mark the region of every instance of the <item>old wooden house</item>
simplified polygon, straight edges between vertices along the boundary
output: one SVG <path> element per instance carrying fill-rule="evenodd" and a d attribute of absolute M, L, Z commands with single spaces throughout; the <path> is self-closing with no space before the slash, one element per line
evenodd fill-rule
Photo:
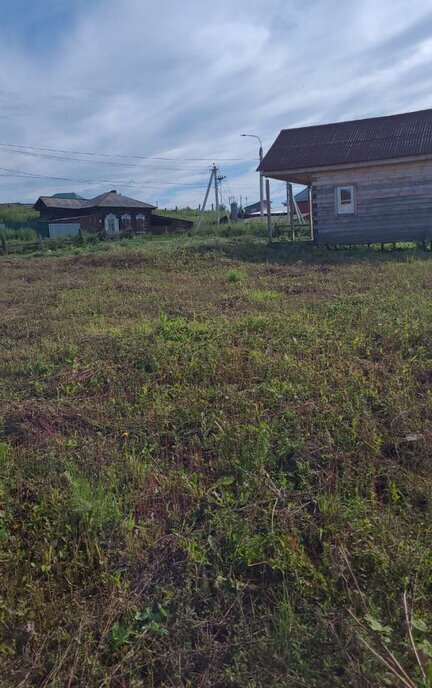
<path fill-rule="evenodd" d="M 406 241 L 432 240 L 432 109 L 409 113 L 282 130 L 258 168 L 267 177 L 308 186 L 314 239 L 319 244 L 345 244 Z"/>
<path fill-rule="evenodd" d="M 54 196 L 40 196 L 33 208 L 39 211 L 40 215 L 37 225 L 37 232 L 43 236 L 56 236 L 75 233 L 80 229 L 93 233 L 112 234 L 164 233 L 192 228 L 192 222 L 172 217 L 157 215 L 153 212 L 156 208 L 150 204 L 118 194 L 115 189 L 91 199 L 84 199 L 74 194 L 58 194 Z"/>

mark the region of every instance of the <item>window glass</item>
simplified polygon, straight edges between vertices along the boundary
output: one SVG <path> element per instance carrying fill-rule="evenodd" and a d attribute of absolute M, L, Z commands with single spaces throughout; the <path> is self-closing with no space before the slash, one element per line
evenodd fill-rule
<path fill-rule="evenodd" d="M 336 191 L 337 213 L 340 214 L 355 214 L 355 188 L 352 184 L 348 186 L 338 187 L 337 186 Z"/>
<path fill-rule="evenodd" d="M 340 198 L 342 206 L 343 205 L 351 204 L 352 202 L 352 194 L 350 189 L 341 189 L 340 194 Z"/>
<path fill-rule="evenodd" d="M 137 230 L 140 232 L 144 232 L 146 229 L 146 222 L 145 217 L 143 214 L 139 214 L 136 216 Z"/>
<path fill-rule="evenodd" d="M 127 231 L 131 229 L 131 216 L 128 214 L 126 214 L 122 216 L 122 229 Z"/>

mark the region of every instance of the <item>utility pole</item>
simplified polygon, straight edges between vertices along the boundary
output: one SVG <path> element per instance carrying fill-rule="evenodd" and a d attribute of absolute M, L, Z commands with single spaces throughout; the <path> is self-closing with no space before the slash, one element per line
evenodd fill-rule
<path fill-rule="evenodd" d="M 219 226 L 220 222 L 220 217 L 219 188 L 219 183 L 223 181 L 226 177 L 227 176 L 218 175 L 218 170 L 216 166 L 214 164 L 214 170 L 215 192 L 216 209 L 217 219 L 217 223 Z"/>
<path fill-rule="evenodd" d="M 267 214 L 267 219 L 268 237 L 269 243 L 271 243 L 273 234 L 271 218 L 271 207 L 270 188 L 270 184 L 269 179 L 266 179 L 266 192 Z"/>
<path fill-rule="evenodd" d="M 197 227 L 198 231 L 200 230 L 208 198 L 212 184 L 213 180 L 213 176 L 215 175 L 215 165 L 214 165 L 211 171 L 211 172 L 203 203 L 199 218 Z"/>
<path fill-rule="evenodd" d="M 264 179 L 263 172 L 260 170 L 259 174 L 260 176 L 259 186 L 260 190 L 260 217 L 261 221 L 264 221 Z M 260 145 L 259 150 L 259 155 L 260 167 L 263 160 L 263 151 L 262 142 L 259 136 L 255 135 L 247 134 L 243 134 L 240 135 L 244 137 L 249 137 L 256 138 L 259 142 Z"/>
<path fill-rule="evenodd" d="M 219 199 L 219 189 L 218 185 L 219 179 L 218 174 L 218 170 L 215 164 L 213 164 L 214 187 L 215 191 L 215 201 L 216 217 L 217 223 L 219 226 L 220 222 Z"/>

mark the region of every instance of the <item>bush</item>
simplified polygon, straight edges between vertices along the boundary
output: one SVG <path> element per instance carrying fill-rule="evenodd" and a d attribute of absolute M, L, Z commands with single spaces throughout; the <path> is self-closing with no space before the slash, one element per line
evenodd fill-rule
<path fill-rule="evenodd" d="M 245 279 L 245 274 L 240 271 L 236 269 L 232 269 L 228 271 L 227 278 L 229 282 L 234 283 L 240 283 L 244 281 Z"/>

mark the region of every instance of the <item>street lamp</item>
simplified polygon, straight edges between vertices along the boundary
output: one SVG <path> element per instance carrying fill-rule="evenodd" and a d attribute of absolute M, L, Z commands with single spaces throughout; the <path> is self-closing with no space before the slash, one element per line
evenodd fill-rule
<path fill-rule="evenodd" d="M 262 222 L 264 218 L 264 197 L 263 178 L 263 174 L 260 169 L 260 214 Z M 260 145 L 259 152 L 259 159 L 261 165 L 263 158 L 263 151 L 262 142 L 259 136 L 243 133 L 240 135 L 243 137 L 250 137 L 255 138 L 259 141 Z"/>

